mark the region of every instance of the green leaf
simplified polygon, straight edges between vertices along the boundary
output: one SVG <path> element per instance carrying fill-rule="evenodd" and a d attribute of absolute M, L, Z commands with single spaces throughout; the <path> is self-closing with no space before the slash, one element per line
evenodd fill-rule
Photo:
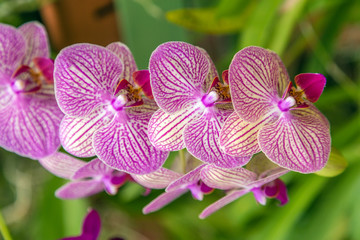
<path fill-rule="evenodd" d="M 238 49 L 241 49 L 248 46 L 253 45 L 265 47 L 268 40 L 269 35 L 273 29 L 273 22 L 277 15 L 277 10 L 279 6 L 282 2 L 281 0 L 268 1 L 268 0 L 257 1 L 252 1 L 258 3 L 254 6 L 256 7 L 251 13 L 251 15 L 246 23 L 246 25 L 241 33 L 241 37 L 239 38 Z"/>
<path fill-rule="evenodd" d="M 245 25 L 247 18 L 251 12 L 250 7 L 251 9 L 252 4 L 248 4 L 250 5 L 242 11 L 235 15 L 228 15 L 218 14 L 217 8 L 203 8 L 185 9 L 181 9 L 170 11 L 166 13 L 166 17 L 169 21 L 173 23 L 194 31 L 206 33 L 211 34 L 223 34 L 234 33 L 238 31 Z"/>
<path fill-rule="evenodd" d="M 307 0 L 299 0 L 289 9 L 284 12 L 276 26 L 275 30 L 274 31 L 272 40 L 269 45 L 270 49 L 276 52 L 280 55 L 282 55 L 284 51 L 288 44 L 290 37 L 295 25 L 299 19 L 306 5 Z"/>

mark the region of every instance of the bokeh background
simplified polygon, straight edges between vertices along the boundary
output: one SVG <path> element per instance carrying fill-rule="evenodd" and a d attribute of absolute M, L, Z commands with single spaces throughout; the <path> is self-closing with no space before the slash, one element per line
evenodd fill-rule
<path fill-rule="evenodd" d="M 251 1 L 245 0 L 113 0 L 0 0 L 0 22 L 18 26 L 28 21 L 36 20 L 45 24 L 49 33 L 54 57 L 64 47 L 77 42 L 97 43 L 104 46 L 114 41 L 122 41 L 132 50 L 139 68 L 146 69 L 152 51 L 160 44 L 167 41 L 185 41 L 202 47 L 208 51 L 220 72 L 227 69 L 234 54 L 243 47 L 255 45 L 271 49 L 279 54 L 287 67 L 291 77 L 303 72 L 318 72 L 327 76 L 327 85 L 319 101 L 315 104 L 327 117 L 331 123 L 332 145 L 339 150 L 348 162 L 348 168 L 341 174 L 332 178 L 321 177 L 314 174 L 306 175 L 290 173 L 283 177 L 288 187 L 289 203 L 281 208 L 275 200 L 269 200 L 266 206 L 257 205 L 251 193 L 232 203 L 204 220 L 198 219 L 198 214 L 207 206 L 222 196 L 222 192 L 216 191 L 201 201 L 193 200 L 190 194 L 185 195 L 158 212 L 143 216 L 141 209 L 163 191 L 153 190 L 149 196 L 143 197 L 144 190 L 139 186 L 129 183 L 120 189 L 117 195 L 112 196 L 102 193 L 87 199 L 73 200 L 60 200 L 54 197 L 54 191 L 67 181 L 49 174 L 37 162 L 0 149 L 0 207 L 6 222 L 14 239 L 24 239 L 49 240 L 79 234 L 84 216 L 89 207 L 96 208 L 102 219 L 101 239 L 117 236 L 130 240 L 195 239 L 200 240 L 221 239 L 266 239 L 281 240 L 314 239 L 319 240 L 360 239 L 360 38 L 360 1 L 352 0 L 255 0 Z M 177 152 L 170 155 L 175 158 Z"/>

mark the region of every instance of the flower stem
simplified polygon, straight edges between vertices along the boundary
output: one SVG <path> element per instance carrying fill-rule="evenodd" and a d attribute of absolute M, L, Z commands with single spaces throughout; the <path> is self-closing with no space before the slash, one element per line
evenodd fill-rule
<path fill-rule="evenodd" d="M 7 227 L 1 212 L 0 210 L 0 230 L 2 237 L 3 235 L 4 240 L 12 240 L 10 233 Z"/>
<path fill-rule="evenodd" d="M 179 151 L 179 155 L 182 167 L 182 170 L 184 174 L 186 171 L 186 161 L 184 149 L 180 150 Z"/>

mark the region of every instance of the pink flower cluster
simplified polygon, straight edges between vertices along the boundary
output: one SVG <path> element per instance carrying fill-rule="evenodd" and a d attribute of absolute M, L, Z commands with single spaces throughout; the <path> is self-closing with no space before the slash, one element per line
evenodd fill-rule
<path fill-rule="evenodd" d="M 245 194 L 251 191 L 259 204 L 265 204 L 267 198 L 277 198 L 282 205 L 288 201 L 285 184 L 277 178 L 288 172 L 313 173 L 323 168 L 329 157 L 331 142 L 328 120 L 313 106 L 323 91 L 326 81 L 323 75 L 315 73 L 298 74 L 291 83 L 286 69 L 278 55 L 270 50 L 252 46 L 240 50 L 234 57 L 228 69 L 223 72 L 221 81 L 214 64 L 205 50 L 184 42 L 167 42 L 157 47 L 151 55 L 148 70 L 138 70 L 134 59 L 128 47 L 118 41 L 105 47 L 85 43 L 72 45 L 60 51 L 54 62 L 50 59 L 46 31 L 41 24 L 31 22 L 17 29 L 0 23 L 0 146 L 24 156 L 39 160 L 42 165 L 51 172 L 70 181 L 55 193 L 59 198 L 76 198 L 89 196 L 104 190 L 110 194 L 116 194 L 118 188 L 127 181 L 133 181 L 149 189 L 165 189 L 165 192 L 145 207 L 143 212 L 148 213 L 157 210 L 188 191 L 199 201 L 214 189 L 224 190 L 225 196 L 204 210 L 199 216 L 203 218 Z M 178 151 L 186 148 L 190 160 L 183 158 L 183 171 L 174 171 L 162 167 L 171 151 Z M 77 157 L 96 157 L 88 163 L 57 151 L 60 145 L 69 153 Z"/>

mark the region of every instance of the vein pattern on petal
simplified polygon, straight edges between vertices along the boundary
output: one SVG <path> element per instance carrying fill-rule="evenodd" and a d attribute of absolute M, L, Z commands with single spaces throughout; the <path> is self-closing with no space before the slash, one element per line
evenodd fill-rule
<path fill-rule="evenodd" d="M 276 59 L 275 59 L 270 51 L 257 47 L 247 47 L 237 53 L 234 57 L 229 67 L 229 82 L 232 99 L 235 110 L 242 119 L 249 122 L 255 122 L 257 121 L 274 108 L 273 102 L 279 98 L 277 86 L 280 75 L 279 67 Z"/>
<path fill-rule="evenodd" d="M 151 55 L 149 66 L 151 87 L 153 91 L 153 95 L 160 108 L 169 113 L 174 113 L 183 109 L 191 105 L 194 100 L 201 98 L 201 93 L 204 81 L 208 75 L 210 66 L 208 58 L 197 48 L 193 45 L 181 42 L 169 42 L 159 46 Z"/>
<path fill-rule="evenodd" d="M 328 126 L 324 123 L 323 119 L 319 118 L 315 115 L 300 115 L 301 111 L 297 111 L 298 115 L 290 114 L 283 115 L 278 121 L 273 124 L 268 125 L 261 129 L 258 136 L 260 148 L 270 160 L 284 168 L 303 173 L 311 173 L 320 170 L 326 163 L 329 157 L 331 141 L 330 134 Z"/>
<path fill-rule="evenodd" d="M 184 134 L 184 139 L 185 145 L 187 149 L 190 153 L 204 162 L 209 164 L 213 164 L 219 167 L 227 168 L 231 168 L 244 165 L 250 160 L 250 157 L 235 157 L 225 154 L 220 148 L 218 140 L 219 138 L 219 133 L 225 119 L 219 110 L 215 109 L 207 109 L 203 115 L 198 119 L 191 122 L 185 127 Z"/>
<path fill-rule="evenodd" d="M 123 65 L 120 59 L 108 49 L 98 46 L 90 44 L 76 44 L 66 48 L 61 51 L 55 61 L 55 65 L 54 76 L 56 97 L 61 110 L 68 115 L 80 117 L 90 114 L 94 109 L 100 105 L 106 104 L 110 101 L 123 70 Z"/>

